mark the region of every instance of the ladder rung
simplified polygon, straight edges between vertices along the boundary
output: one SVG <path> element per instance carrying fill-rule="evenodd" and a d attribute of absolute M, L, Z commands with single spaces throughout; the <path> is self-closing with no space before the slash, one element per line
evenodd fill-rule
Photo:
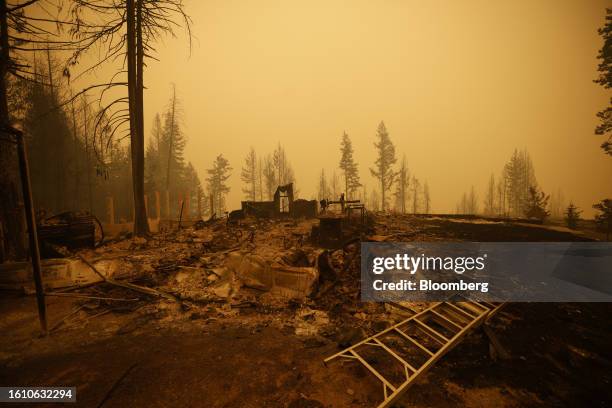
<path fill-rule="evenodd" d="M 325 363 L 338 357 L 358 360 L 361 364 L 381 381 L 383 387 L 384 401 L 378 405 L 378 408 L 387 408 L 398 399 L 405 390 L 418 379 L 434 364 L 484 319 L 489 318 L 504 305 L 487 302 L 479 302 L 467 299 L 456 304 L 448 302 L 437 302 L 413 316 L 355 344 L 325 359 Z M 406 380 L 396 387 L 360 355 L 355 350 L 362 345 L 380 347 L 399 361 L 403 366 Z M 384 342 L 386 334 L 390 334 L 390 332 L 394 332 L 428 354 L 429 358 L 417 369 L 413 367 L 393 349 Z M 449 338 L 425 322 L 432 322 L 442 327 L 444 331 L 455 332 L 448 327 L 452 325 L 461 330 Z M 435 351 L 431 351 L 424 344 L 418 343 L 421 339 L 425 340 L 424 335 L 442 345 Z M 416 330 L 423 333 L 414 333 L 414 338 L 399 328 L 415 320 Z M 391 344 L 399 353 L 406 345 L 396 345 L 397 338 Z M 465 327 L 460 325 L 465 323 Z"/>
<path fill-rule="evenodd" d="M 445 303 L 443 304 L 449 306 L 458 312 L 462 314 L 466 317 L 470 318 L 472 320 L 477 317 L 473 315 L 467 311 L 451 303 Z"/>
<path fill-rule="evenodd" d="M 446 317 L 432 309 L 433 314 L 434 314 L 448 323 L 453 326 L 457 329 L 461 330 L 464 328 Z"/>
<path fill-rule="evenodd" d="M 435 355 L 434 354 L 433 352 L 428 349 L 423 345 L 419 343 L 409 335 L 397 328 L 395 328 L 395 332 L 396 331 L 405 338 L 414 344 L 422 350 L 431 356 Z"/>
<path fill-rule="evenodd" d="M 481 301 L 477 303 L 479 303 L 483 305 L 492 310 L 496 308 L 497 307 L 493 304 L 489 302 L 483 301 Z"/>
<path fill-rule="evenodd" d="M 382 342 L 376 338 L 374 338 L 374 342 L 375 341 L 384 349 L 390 354 L 403 364 L 406 368 L 407 367 L 414 372 L 415 372 L 419 371 L 398 355 L 392 350 Z"/>
<path fill-rule="evenodd" d="M 382 382 L 392 390 L 395 391 L 396 389 L 390 382 L 383 377 L 383 376 L 358 354 L 353 350 L 351 348 L 350 353 L 352 354 L 369 370 Z"/>
<path fill-rule="evenodd" d="M 418 319 L 414 319 L 414 321 L 418 323 L 425 331 L 425 332 L 429 334 L 431 338 L 438 341 L 440 344 L 444 344 L 449 341 L 449 339 L 435 330 Z M 435 337 L 437 336 L 438 338 Z"/>
<path fill-rule="evenodd" d="M 470 302 L 465 302 L 461 305 L 475 314 L 475 318 L 477 318 L 486 313 L 490 310 L 488 309 L 483 306 L 473 302 L 469 303 Z"/>

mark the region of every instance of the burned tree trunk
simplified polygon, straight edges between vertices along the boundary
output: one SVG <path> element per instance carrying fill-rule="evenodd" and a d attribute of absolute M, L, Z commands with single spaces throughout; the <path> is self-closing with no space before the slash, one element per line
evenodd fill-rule
<path fill-rule="evenodd" d="M 0 0 L 0 61 L 0 126 L 5 127 L 9 122 L 7 91 L 6 78 L 8 72 L 9 58 L 8 18 L 7 4 L 5 0 Z"/>
<path fill-rule="evenodd" d="M 130 117 L 131 150 L 134 205 L 134 234 L 138 236 L 148 235 L 149 231 L 144 195 L 144 137 L 142 116 L 143 108 L 143 53 L 142 30 L 142 0 L 137 0 L 137 6 L 134 0 L 127 0 L 127 39 L 128 89 Z"/>

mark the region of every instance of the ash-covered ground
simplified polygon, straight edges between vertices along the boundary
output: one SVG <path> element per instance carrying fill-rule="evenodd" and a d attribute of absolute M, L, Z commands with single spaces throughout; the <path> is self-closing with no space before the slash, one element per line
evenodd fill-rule
<path fill-rule="evenodd" d="M 427 307 L 418 303 L 386 304 L 361 302 L 359 290 L 359 241 L 564 241 L 589 240 L 586 236 L 567 230 L 507 222 L 375 214 L 368 227 L 355 233 L 357 238 L 339 250 L 326 250 L 311 241 L 311 228 L 318 220 L 243 220 L 231 226 L 223 220 L 155 235 L 147 239 L 125 239 L 109 242 L 96 249 L 77 253 L 111 281 L 52 290 L 47 299 L 51 334 L 41 338 L 34 295 L 1 292 L 0 385 L 77 386 L 77 406 L 89 406 L 324 407 L 373 407 L 382 400 L 381 384 L 358 364 L 337 361 L 324 366 L 322 359 Z M 509 355 L 509 359 L 492 359 L 487 335 L 477 328 L 402 396 L 399 406 L 446 407 L 450 404 L 470 407 L 555 405 L 560 406 L 604 406 L 612 399 L 611 306 L 607 304 L 509 304 L 492 319 L 492 326 Z M 121 287 L 122 282 L 137 286 Z"/>

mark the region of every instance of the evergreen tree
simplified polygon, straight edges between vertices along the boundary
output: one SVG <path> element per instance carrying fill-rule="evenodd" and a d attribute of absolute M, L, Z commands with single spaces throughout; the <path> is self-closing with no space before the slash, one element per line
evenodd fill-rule
<path fill-rule="evenodd" d="M 259 157 L 258 164 L 258 176 L 257 174 L 258 185 L 259 201 L 263 201 L 264 187 L 264 179 L 263 166 L 261 157 Z"/>
<path fill-rule="evenodd" d="M 431 205 L 430 194 L 428 184 L 429 183 L 425 182 L 423 188 L 424 211 L 425 214 L 430 214 L 431 209 L 430 206 Z"/>
<path fill-rule="evenodd" d="M 563 215 L 563 209 L 565 206 L 565 201 L 563 193 L 561 189 L 559 189 L 551 195 L 549 207 L 551 217 L 556 218 L 561 218 Z"/>
<path fill-rule="evenodd" d="M 456 207 L 456 213 L 464 215 L 474 215 L 478 213 L 478 197 L 473 186 L 472 186 L 469 193 L 463 193 L 461 200 L 458 203 Z"/>
<path fill-rule="evenodd" d="M 599 212 L 595 217 L 595 221 L 597 226 L 600 231 L 604 231 L 606 234 L 606 240 L 609 241 L 610 239 L 610 234 L 612 231 L 612 199 L 605 199 L 600 202 L 592 206 Z"/>
<path fill-rule="evenodd" d="M 276 176 L 277 186 L 284 185 L 293 181 L 293 171 L 289 162 L 288 161 L 284 147 L 279 143 L 277 147 L 273 153 L 272 160 Z"/>
<path fill-rule="evenodd" d="M 413 175 L 412 180 L 412 202 L 413 200 L 412 207 L 412 213 L 415 214 L 418 212 L 419 199 L 419 195 L 420 189 L 419 191 L 420 184 L 419 180 L 415 177 Z"/>
<path fill-rule="evenodd" d="M 207 170 L 209 177 L 206 179 L 208 183 L 209 192 L 212 196 L 213 207 L 210 214 L 215 213 L 219 216 L 224 213 L 226 209 L 225 202 L 225 196 L 230 190 L 226 183 L 231 175 L 230 173 L 232 169 L 230 166 L 229 161 L 220 154 L 215 160 L 212 167 Z"/>
<path fill-rule="evenodd" d="M 339 185 L 340 185 L 338 177 L 335 171 L 333 171 L 330 186 L 330 190 L 331 196 L 333 200 L 337 200 L 338 199 L 340 195 L 339 191 L 340 189 Z"/>
<path fill-rule="evenodd" d="M 373 211 L 380 211 L 380 197 L 379 192 L 374 189 L 370 192 L 369 205 L 370 209 Z"/>
<path fill-rule="evenodd" d="M 472 186 L 470 190 L 470 192 L 467 198 L 467 205 L 466 209 L 468 214 L 470 214 L 474 215 L 478 213 L 478 198 L 474 188 L 474 186 Z"/>
<path fill-rule="evenodd" d="M 267 200 L 272 200 L 277 185 L 276 181 L 275 170 L 273 160 L 270 155 L 267 155 L 264 160 L 263 169 L 263 174 Z"/>
<path fill-rule="evenodd" d="M 606 89 L 612 88 L 612 7 L 606 10 L 605 26 L 599 29 L 598 32 L 603 39 L 604 43 L 597 56 L 600 61 L 598 65 L 599 77 L 594 81 Z M 600 121 L 595 130 L 595 134 L 603 136 L 606 138 L 600 147 L 609 155 L 612 155 L 612 97 L 609 106 L 596 114 Z"/>
<path fill-rule="evenodd" d="M 580 219 L 580 214 L 583 212 L 577 208 L 571 201 L 565 212 L 565 217 L 566 225 L 571 229 L 575 229 L 577 226 L 577 224 Z"/>
<path fill-rule="evenodd" d="M 506 198 L 508 203 L 508 209 L 510 213 L 515 216 L 520 216 L 523 212 L 530 195 L 530 188 L 537 185 L 533 165 L 530 156 L 526 150 L 521 151 L 515 150 L 511 158 L 504 168 L 504 180 L 506 184 L 507 190 Z"/>
<path fill-rule="evenodd" d="M 525 203 L 524 214 L 527 218 L 532 219 L 536 219 L 542 221 L 551 214 L 549 212 L 547 209 L 548 204 L 549 196 L 543 192 L 538 190 L 538 188 L 534 186 L 529 188 L 529 195 Z"/>
<path fill-rule="evenodd" d="M 324 169 L 322 169 L 321 172 L 319 180 L 319 185 L 318 192 L 317 196 L 318 200 L 330 199 L 331 197 L 330 189 L 326 178 Z"/>
<path fill-rule="evenodd" d="M 484 215 L 493 215 L 495 212 L 495 198 L 496 194 L 495 183 L 495 179 L 493 174 L 491 174 L 487 188 L 484 203 Z"/>
<path fill-rule="evenodd" d="M 207 212 L 207 200 L 198 175 L 191 162 L 186 165 L 184 172 L 184 184 L 187 194 L 189 194 L 190 208 L 190 213 L 186 216 L 191 219 L 194 216 L 201 217 L 204 212 Z"/>
<path fill-rule="evenodd" d="M 151 134 L 145 155 L 145 190 L 149 192 L 158 191 L 162 191 L 162 189 L 165 185 L 162 175 L 162 168 L 164 168 L 161 154 L 163 133 L 160 114 L 157 113 L 154 118 Z"/>
<path fill-rule="evenodd" d="M 133 200 L 131 199 L 132 181 L 130 176 L 131 168 L 131 156 L 129 144 L 126 144 L 119 141 L 111 141 L 107 152 L 103 174 L 105 175 L 101 178 L 98 171 L 97 181 L 92 192 L 93 203 L 92 205 L 94 213 L 101 219 L 107 220 L 107 214 L 105 206 L 105 199 L 108 197 L 113 197 L 115 217 L 115 222 L 127 222 L 133 219 Z"/>
<path fill-rule="evenodd" d="M 177 187 L 180 183 L 183 175 L 184 165 L 184 149 L 186 144 L 186 140 L 180 125 L 182 121 L 182 111 L 180 102 L 176 95 L 174 88 L 173 93 L 171 97 L 166 111 L 164 115 L 164 121 L 161 148 L 162 153 L 160 157 L 165 161 L 165 188 L 172 193 L 177 191 L 173 186 L 173 182 Z"/>
<path fill-rule="evenodd" d="M 55 64 L 49 56 L 48 87 L 39 82 L 23 82 L 25 96 L 27 100 L 23 120 L 23 129 L 27 138 L 32 190 L 36 206 L 45 210 L 49 215 L 71 209 L 72 200 L 70 196 L 74 191 L 74 184 L 72 180 L 74 175 L 84 170 L 76 167 L 78 157 L 82 155 L 84 147 L 81 142 L 74 138 L 74 130 L 64 108 L 60 106 L 59 95 L 64 84 L 55 77 Z"/>
<path fill-rule="evenodd" d="M 347 199 L 352 199 L 354 193 L 361 185 L 359 176 L 357 163 L 354 160 L 352 143 L 346 132 L 344 132 L 342 138 L 340 152 L 341 150 L 341 157 L 339 165 L 344 174 L 345 187 L 344 191 Z"/>
<path fill-rule="evenodd" d="M 396 206 L 397 210 L 403 214 L 406 214 L 408 194 L 410 185 L 410 176 L 409 171 L 407 167 L 405 154 L 402 159 L 399 171 L 398 171 L 396 188 L 395 195 L 397 205 Z"/>
<path fill-rule="evenodd" d="M 393 170 L 393 166 L 396 162 L 395 152 L 395 148 L 390 138 L 387 130 L 383 121 L 381 121 L 377 130 L 377 140 L 374 144 L 378 153 L 378 156 L 375 162 L 375 168 L 370 168 L 371 174 L 379 180 L 381 191 L 381 207 L 382 211 L 386 211 L 386 193 L 392 185 L 395 180 L 397 173 Z"/>
<path fill-rule="evenodd" d="M 456 214 L 465 215 L 463 214 L 468 214 L 468 200 L 467 193 L 463 193 L 461 200 L 457 203 L 456 210 Z"/>
<path fill-rule="evenodd" d="M 255 201 L 257 196 L 257 159 L 255 151 L 253 147 L 251 147 L 249 152 L 245 159 L 245 163 L 242 168 L 241 175 L 241 179 L 245 185 L 243 192 L 246 196 L 248 200 Z"/>

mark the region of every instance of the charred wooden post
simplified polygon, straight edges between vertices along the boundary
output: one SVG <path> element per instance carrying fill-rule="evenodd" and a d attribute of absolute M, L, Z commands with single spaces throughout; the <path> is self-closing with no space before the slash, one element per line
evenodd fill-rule
<path fill-rule="evenodd" d="M 181 229 L 181 225 L 183 216 L 184 202 L 183 200 L 180 205 L 180 210 L 178 224 L 178 229 Z"/>
<path fill-rule="evenodd" d="M 16 129 L 11 129 L 17 141 L 19 166 L 27 225 L 29 233 L 29 243 L 36 293 L 40 324 L 43 334 L 47 335 L 47 325 L 46 306 L 43 283 L 40 260 L 40 255 L 34 209 L 32 195 L 28 162 L 24 137 L 22 132 Z"/>

